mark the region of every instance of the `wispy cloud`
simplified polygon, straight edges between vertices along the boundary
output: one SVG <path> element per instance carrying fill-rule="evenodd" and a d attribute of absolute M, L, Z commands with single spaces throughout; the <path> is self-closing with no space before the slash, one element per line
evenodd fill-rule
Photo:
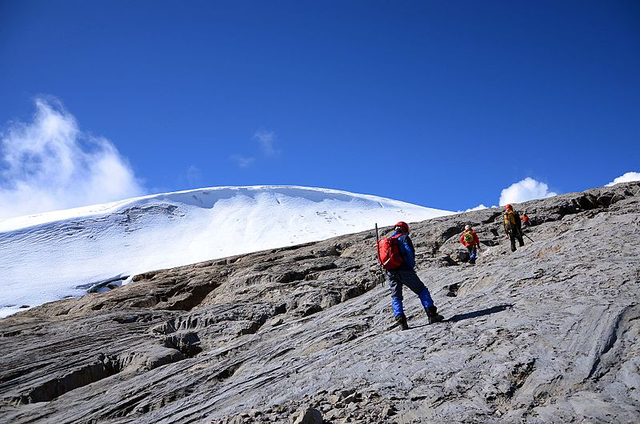
<path fill-rule="evenodd" d="M 255 158 L 253 157 L 248 157 L 240 155 L 233 155 L 229 158 L 234 162 L 241 168 L 246 168 L 250 166 L 255 162 Z"/>
<path fill-rule="evenodd" d="M 190 187 L 196 187 L 201 185 L 202 181 L 202 174 L 201 169 L 194 165 L 190 165 L 185 172 L 180 174 L 179 177 L 180 182 L 184 184 L 185 183 Z"/>
<path fill-rule="evenodd" d="M 616 184 L 621 183 L 635 181 L 640 181 L 640 173 L 636 172 L 628 172 L 623 175 L 614 179 L 613 181 L 605 185 L 608 186 L 612 186 Z"/>
<path fill-rule="evenodd" d="M 5 218 L 112 201 L 141 195 L 144 191 L 126 159 L 121 156 L 114 145 L 107 139 L 90 135 L 81 131 L 74 117 L 57 101 L 38 98 L 35 102 L 36 112 L 31 123 L 11 123 L 0 135 L 0 218 Z"/>
<path fill-rule="evenodd" d="M 481 210 L 487 209 L 488 207 L 483 204 L 481 204 L 477 206 L 469 209 L 467 209 L 464 211 L 462 212 L 469 212 Z"/>
<path fill-rule="evenodd" d="M 502 190 L 500 196 L 499 205 L 505 205 L 511 203 L 518 203 L 530 200 L 552 197 L 557 195 L 557 193 L 549 191 L 548 185 L 528 177 L 525 179 L 513 184 L 507 188 Z"/>
<path fill-rule="evenodd" d="M 254 133 L 253 140 L 257 140 L 259 144 L 260 150 L 263 156 L 269 158 L 274 158 L 280 155 L 280 150 L 276 148 L 275 143 L 277 137 L 275 133 L 271 131 L 260 130 Z M 236 154 L 229 157 L 234 162 L 241 168 L 247 168 L 253 165 L 257 160 L 255 156 L 247 156 Z"/>
<path fill-rule="evenodd" d="M 274 132 L 261 130 L 256 132 L 253 137 L 253 139 L 258 141 L 263 154 L 268 157 L 273 157 L 277 156 L 281 153 L 275 146 L 276 135 Z"/>

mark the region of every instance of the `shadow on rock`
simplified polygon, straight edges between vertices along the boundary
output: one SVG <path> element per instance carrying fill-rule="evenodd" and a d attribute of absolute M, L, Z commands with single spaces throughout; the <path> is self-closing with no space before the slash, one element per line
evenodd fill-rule
<path fill-rule="evenodd" d="M 467 319 L 475 318 L 496 313 L 501 312 L 505 310 L 513 308 L 513 304 L 504 304 L 502 305 L 496 306 L 489 308 L 477 311 L 456 315 L 444 321 L 447 322 L 456 322 Z"/>

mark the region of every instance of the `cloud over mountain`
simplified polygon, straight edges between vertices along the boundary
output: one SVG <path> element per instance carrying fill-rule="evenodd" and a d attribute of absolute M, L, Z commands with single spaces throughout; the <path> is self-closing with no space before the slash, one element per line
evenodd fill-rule
<path fill-rule="evenodd" d="M 605 185 L 608 186 L 612 186 L 616 184 L 621 183 L 635 181 L 640 181 L 640 173 L 636 172 L 627 172 L 621 176 L 616 178 L 611 182 Z"/>
<path fill-rule="evenodd" d="M 525 179 L 513 184 L 502 191 L 500 196 L 499 205 L 505 205 L 509 203 L 520 203 L 530 200 L 539 199 L 556 196 L 557 193 L 549 191 L 548 185 L 528 177 Z"/>
<path fill-rule="evenodd" d="M 130 165 L 110 141 L 81 131 L 76 120 L 59 102 L 39 98 L 35 100 L 36 111 L 31 122 L 18 122 L 9 124 L 8 128 L 0 134 L 0 205 L 0 218 L 4 218 L 106 202 L 141 195 L 143 190 Z"/>

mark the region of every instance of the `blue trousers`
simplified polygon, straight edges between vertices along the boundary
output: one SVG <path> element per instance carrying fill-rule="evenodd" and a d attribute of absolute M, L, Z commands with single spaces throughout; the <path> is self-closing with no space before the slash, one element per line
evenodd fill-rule
<path fill-rule="evenodd" d="M 427 288 L 417 275 L 414 270 L 387 270 L 386 275 L 391 291 L 392 306 L 394 314 L 396 317 L 404 313 L 403 308 L 403 300 L 402 289 L 405 285 L 419 297 L 422 304 L 425 309 L 435 305 Z"/>
<path fill-rule="evenodd" d="M 467 246 L 467 249 L 469 253 L 469 256 L 470 262 L 474 263 L 476 261 L 477 257 L 477 247 L 474 245 L 470 246 Z"/>

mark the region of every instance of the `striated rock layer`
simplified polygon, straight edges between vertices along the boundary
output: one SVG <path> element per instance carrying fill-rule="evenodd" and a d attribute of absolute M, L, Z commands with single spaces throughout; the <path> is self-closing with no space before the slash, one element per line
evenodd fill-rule
<path fill-rule="evenodd" d="M 138 275 L 131 284 L 110 292 L 50 303 L 0 320 L 0 423 L 295 423 L 547 422 L 640 422 L 640 264 L 638 248 L 640 233 L 640 183 L 629 183 L 515 205 L 538 222 L 526 232 L 525 246 L 512 253 L 503 232 L 500 209 L 487 209 L 412 224 L 412 237 L 417 250 L 418 271 L 447 322 L 431 325 L 414 294 L 405 289 L 405 304 L 411 330 L 401 331 L 394 326 L 388 290 L 375 259 L 374 230 L 317 243 L 267 251 Z M 483 244 L 476 266 L 464 263 L 457 239 L 466 223 L 472 223 Z"/>

